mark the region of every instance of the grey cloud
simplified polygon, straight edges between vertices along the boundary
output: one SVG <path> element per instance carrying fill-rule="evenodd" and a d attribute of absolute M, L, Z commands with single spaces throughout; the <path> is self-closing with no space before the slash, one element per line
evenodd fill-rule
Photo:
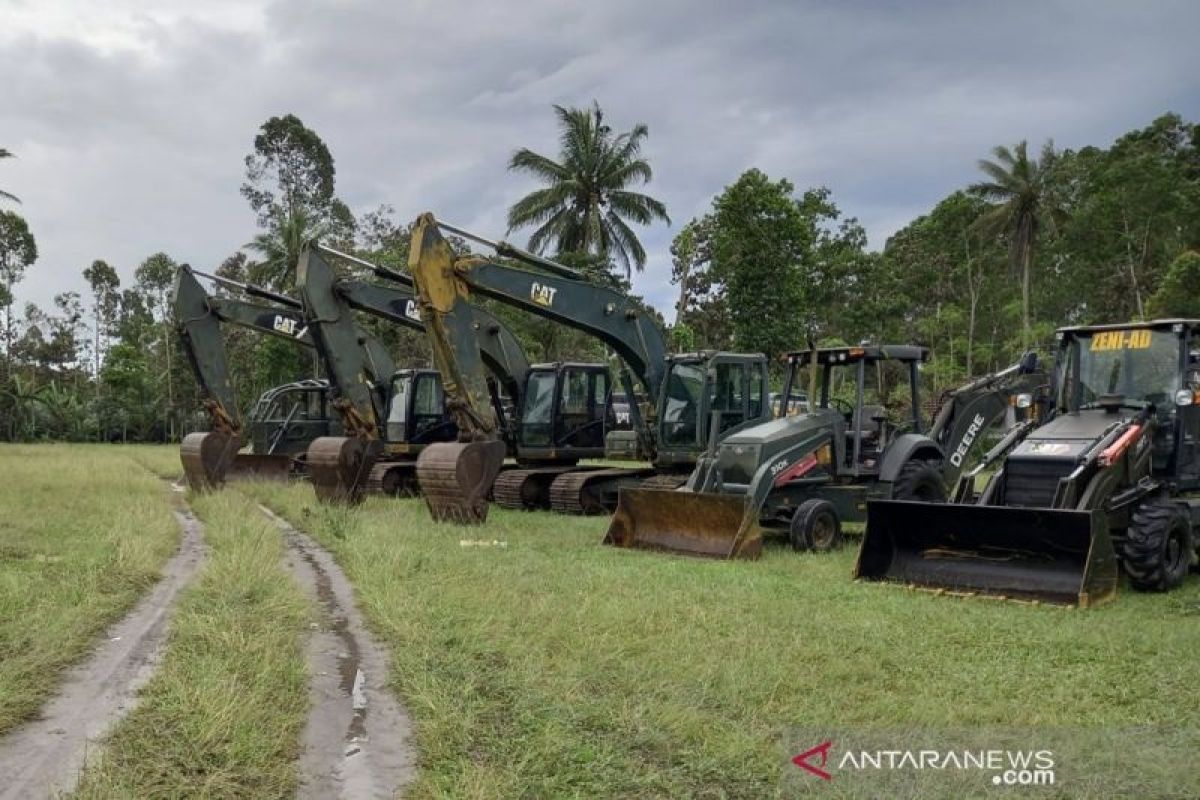
<path fill-rule="evenodd" d="M 140 51 L 100 50 L 52 30 L 28 31 L 0 41 L 0 68 L 15 89 L 6 100 L 0 142 L 21 157 L 0 167 L 0 185 L 20 195 L 44 255 L 20 294 L 44 304 L 59 289 L 82 286 L 78 271 L 97 256 L 111 259 L 128 277 L 139 259 L 159 249 L 201 265 L 218 261 L 253 235 L 253 219 L 240 197 L 241 161 L 259 124 L 269 115 L 294 111 L 326 139 L 338 162 L 338 192 L 357 210 L 390 202 L 405 219 L 425 209 L 488 234 L 502 236 L 505 208 L 532 185 L 503 167 L 519 145 L 554 153 L 557 139 L 549 104 L 601 102 L 619 129 L 644 120 L 652 130 L 646 151 L 656 171 L 649 191 L 666 201 L 675 224 L 644 233 L 651 261 L 634 286 L 667 312 L 673 301 L 667 247 L 678 226 L 707 209 L 712 196 L 751 165 L 802 186 L 829 184 L 842 210 L 863 220 L 874 245 L 948 192 L 974 178 L 974 162 L 997 143 L 1053 137 L 1064 147 L 1104 142 L 1170 108 L 1195 117 L 1199 57 L 1191 42 L 1200 8 L 1188 3 L 1039 3 L 979 4 L 636 2 L 579 3 L 539 0 L 516 5 L 484 2 L 340 3 L 301 0 L 268 4 L 258 25 L 236 30 L 186 17 L 139 21 Z"/>

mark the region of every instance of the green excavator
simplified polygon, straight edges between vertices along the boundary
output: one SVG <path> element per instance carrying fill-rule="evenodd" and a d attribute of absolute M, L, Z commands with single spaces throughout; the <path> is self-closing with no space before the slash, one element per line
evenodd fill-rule
<path fill-rule="evenodd" d="M 945 592 L 1090 607 L 1114 598 L 1121 566 L 1135 590 L 1165 591 L 1181 585 L 1195 561 L 1200 514 L 1200 320 L 1166 319 L 1111 325 L 1076 326 L 1059 329 L 1057 355 L 1047 412 L 1035 421 L 1019 427 L 992 448 L 977 467 L 961 477 L 949 503 L 871 501 L 854 575 L 863 579 L 895 582 Z"/>
<path fill-rule="evenodd" d="M 385 365 L 362 365 L 341 356 L 354 334 L 346 324 L 357 311 L 424 333 L 410 277 L 313 242 L 301 257 L 300 282 L 306 302 L 306 323 L 315 340 L 337 395 L 335 403 L 349 419 L 348 435 L 315 441 L 308 457 L 315 464 L 314 483 L 323 499 L 353 499 L 376 487 L 390 494 L 418 492 L 414 460 L 427 443 L 454 439 L 458 431 L 453 416 L 447 412 L 440 374 L 435 370 L 420 370 L 412 391 L 398 383 L 391 398 L 372 399 L 356 385 L 356 374 L 390 368 Z M 536 464 L 547 470 L 562 469 L 604 455 L 604 432 L 616 426 L 608 406 L 609 372 L 604 364 L 552 363 L 530 365 L 518 340 L 500 320 L 483 308 L 474 307 L 468 334 L 487 368 L 487 404 L 499 420 L 508 452 L 523 466 Z M 348 263 L 393 285 L 382 285 L 336 275 L 334 261 Z M 414 396 L 425 399 L 412 409 L 397 399 Z M 390 408 L 385 425 L 379 424 L 383 408 Z M 570 403 L 558 403 L 557 398 L 569 398 Z M 529 418 L 518 424 L 523 413 Z"/>
<path fill-rule="evenodd" d="M 299 300 L 252 285 L 210 275 L 183 265 L 177 271 L 171 297 L 178 333 L 202 394 L 202 403 L 209 418 L 209 431 L 187 434 L 181 445 L 181 458 L 189 485 L 199 489 L 220 487 L 227 479 L 250 477 L 281 479 L 303 468 L 303 456 L 311 440 L 338 431 L 338 424 L 328 415 L 328 384 L 318 380 L 302 380 L 269 389 L 258 400 L 245 423 L 237 403 L 220 326 L 230 324 L 286 340 L 299 347 L 312 348 L 314 343 L 305 330 Z M 197 277 L 208 279 L 252 297 L 268 301 L 275 305 L 265 305 L 234 297 L 208 294 Z M 383 349 L 378 342 L 364 335 L 363 346 L 375 352 Z M 252 447 L 252 453 L 238 452 L 248 442 Z"/>
<path fill-rule="evenodd" d="M 929 356 L 926 348 L 908 345 L 862 345 L 790 353 L 783 397 L 793 397 L 793 390 L 814 368 L 819 373 L 820 393 L 812 410 L 741 429 L 712 443 L 683 488 L 675 492 L 638 486 L 622 489 L 604 544 L 722 558 L 757 558 L 768 528 L 785 532 L 796 550 L 829 550 L 841 545 L 843 521 L 863 521 L 868 501 L 874 498 L 920 499 L 931 503 L 942 502 L 986 432 L 1020 398 L 1026 406 L 1045 377 L 1036 371 L 1036 355 L 1031 353 L 1009 368 L 974 381 L 946 395 L 932 424 L 925 430 L 921 416 L 918 368 Z M 908 418 L 896 419 L 880 401 L 899 389 L 906 382 Z M 852 391 L 852 400 L 834 393 L 838 387 Z M 715 430 L 722 422 L 714 417 L 711 422 Z"/>
<path fill-rule="evenodd" d="M 459 442 L 434 445 L 422 452 L 416 467 L 422 492 L 435 519 L 477 524 L 486 518 L 488 490 L 494 487 L 497 500 L 516 508 L 532 507 L 528 497 L 548 495 L 551 509 L 567 513 L 602 513 L 613 509 L 620 486 L 654 481 L 670 487 L 681 484 L 707 445 L 710 429 L 700 421 L 718 417 L 717 436 L 770 418 L 766 379 L 766 360 L 762 355 L 710 352 L 668 355 L 664 334 L 650 313 L 622 292 L 589 283 L 576 271 L 504 243 L 491 241 L 423 214 L 414 225 L 409 260 L 433 354 L 459 425 Z M 501 472 L 500 423 L 488 405 L 481 353 L 470 334 L 475 293 L 595 336 L 621 359 L 618 381 L 628 404 L 631 431 L 615 431 L 606 436 L 605 452 L 651 462 L 646 467 L 529 466 Z M 499 255 L 534 269 L 513 266 L 497 259 L 456 256 L 440 229 L 492 248 Z M 522 432 L 537 432 L 532 392 L 526 392 L 527 407 L 521 418 Z M 635 380 L 649 402 L 645 407 L 636 402 Z M 548 484 L 548 492 L 527 487 Z"/>

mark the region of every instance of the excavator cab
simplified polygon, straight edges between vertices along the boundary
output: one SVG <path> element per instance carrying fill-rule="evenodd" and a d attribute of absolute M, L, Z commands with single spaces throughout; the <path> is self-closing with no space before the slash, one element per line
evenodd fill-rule
<path fill-rule="evenodd" d="M 248 415 L 247 427 L 253 453 L 302 459 L 311 441 L 321 436 L 335 435 L 341 424 L 332 417 L 329 405 L 329 387 L 327 381 L 308 379 L 282 385 L 268 390 L 261 395 Z"/>
<path fill-rule="evenodd" d="M 609 400 L 612 388 L 609 373 L 605 365 L 573 363 L 534 364 L 529 370 L 519 416 L 518 446 L 523 459 L 531 461 L 552 461 L 561 458 L 563 450 L 569 450 L 571 459 L 602 458 L 605 453 L 605 434 L 616 422 Z"/>
<path fill-rule="evenodd" d="M 455 441 L 458 435 L 458 429 L 453 417 L 446 409 L 445 394 L 438 371 L 430 369 L 401 369 L 392 377 L 390 397 L 387 403 L 388 413 L 386 423 L 386 448 L 391 451 L 398 452 L 410 446 L 418 447 L 435 442 Z"/>
<path fill-rule="evenodd" d="M 771 414 L 767 390 L 767 367 L 765 355 L 703 351 L 668 357 L 669 365 L 658 405 L 658 425 L 656 466 L 667 469 L 674 467 L 690 469 L 708 446 L 714 417 L 718 418 L 717 431 L 722 436 L 732 429 L 748 422 L 765 421 Z"/>

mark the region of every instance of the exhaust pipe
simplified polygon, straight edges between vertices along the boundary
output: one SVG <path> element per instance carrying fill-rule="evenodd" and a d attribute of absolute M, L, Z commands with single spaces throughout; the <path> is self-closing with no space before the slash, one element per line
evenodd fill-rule
<path fill-rule="evenodd" d="M 1091 607 L 1113 599 L 1117 584 L 1117 561 L 1109 534 L 1107 515 L 1101 510 L 1084 511 L 893 501 L 869 501 L 866 527 L 853 576 L 867 580 L 890 581 L 963 593 Z"/>

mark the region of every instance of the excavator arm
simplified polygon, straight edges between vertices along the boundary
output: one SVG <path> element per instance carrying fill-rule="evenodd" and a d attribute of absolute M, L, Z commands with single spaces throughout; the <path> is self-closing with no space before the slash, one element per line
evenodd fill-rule
<path fill-rule="evenodd" d="M 576 271 L 503 243 L 493 242 L 439 222 L 429 213 L 418 218 L 411 239 L 409 266 L 417 287 L 422 315 L 433 353 L 463 435 L 477 443 L 494 437 L 495 421 L 484 403 L 481 350 L 467 333 L 472 323 L 470 300 L 474 292 L 582 331 L 601 340 L 620 356 L 625 366 L 619 376 L 629 398 L 635 397 L 630 370 L 642 385 L 648 397 L 658 398 L 666 369 L 666 340 L 659 326 L 629 298 L 618 291 L 589 284 Z M 486 502 L 463 499 L 483 497 L 500 464 L 467 458 L 464 443 L 456 453 L 442 444 L 423 453 L 417 470 L 434 518 L 479 521 L 486 515 Z M 537 272 L 478 257 L 456 259 L 440 228 L 489 246 L 499 254 L 539 268 Z M 656 449 L 652 429 L 634 402 L 630 402 L 631 418 L 645 453 L 652 456 Z M 444 487 L 431 497 L 426 486 Z"/>
<path fill-rule="evenodd" d="M 220 328 L 221 324 L 234 324 L 310 347 L 313 343 L 304 330 L 302 315 L 296 310 L 300 303 L 280 294 L 269 297 L 286 307 L 260 305 L 233 298 L 209 295 L 197 279 L 197 273 L 185 264 L 177 270 L 172 299 L 178 333 L 202 394 L 204 406 L 210 418 L 210 431 L 188 434 L 181 444 L 181 456 L 188 484 L 200 490 L 219 487 L 231 473 L 278 477 L 286 477 L 290 466 L 289 457 L 239 454 L 244 438 L 244 424 L 237 402 Z"/>

